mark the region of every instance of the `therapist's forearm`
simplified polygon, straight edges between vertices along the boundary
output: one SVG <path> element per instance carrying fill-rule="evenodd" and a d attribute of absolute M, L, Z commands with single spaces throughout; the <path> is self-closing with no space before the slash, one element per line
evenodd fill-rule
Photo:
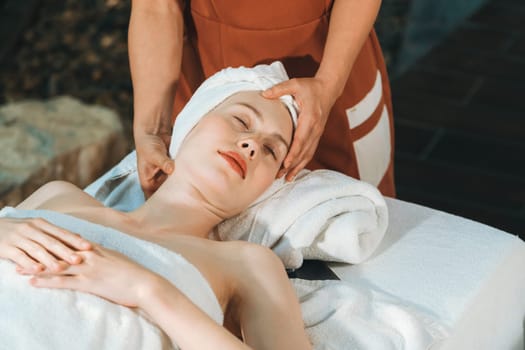
<path fill-rule="evenodd" d="M 171 116 L 176 88 L 180 73 L 183 42 L 183 19 L 181 11 L 175 0 L 133 0 L 128 35 L 128 47 L 131 75 L 133 84 L 134 110 L 134 133 L 148 133 L 157 135 L 170 134 L 172 125 Z"/>
<path fill-rule="evenodd" d="M 328 36 L 320 66 L 315 76 L 324 81 L 332 94 L 337 97 L 341 95 L 355 61 L 374 24 L 381 4 L 381 0 L 335 0 L 331 12 Z"/>

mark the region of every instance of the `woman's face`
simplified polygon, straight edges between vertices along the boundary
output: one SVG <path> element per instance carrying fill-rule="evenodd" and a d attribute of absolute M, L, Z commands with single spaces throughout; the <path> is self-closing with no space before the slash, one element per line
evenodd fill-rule
<path fill-rule="evenodd" d="M 271 100 L 263 98 L 258 91 L 246 91 L 232 95 L 207 114 L 201 120 L 185 139 L 175 159 L 176 173 L 182 176 L 188 176 L 192 184 L 205 198 L 213 206 L 223 213 L 225 218 L 230 217 L 242 211 L 265 191 L 274 180 L 290 147 L 293 130 L 292 121 L 288 110 L 280 100 Z"/>

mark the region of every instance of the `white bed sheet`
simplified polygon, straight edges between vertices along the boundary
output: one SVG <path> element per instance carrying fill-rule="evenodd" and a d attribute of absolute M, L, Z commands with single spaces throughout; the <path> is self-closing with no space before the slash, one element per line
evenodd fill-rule
<path fill-rule="evenodd" d="M 398 297 L 414 306 L 437 317 L 449 331 L 449 337 L 439 344 L 435 344 L 432 349 L 446 350 L 465 349 L 487 350 L 524 349 L 525 291 L 525 243 L 516 236 L 477 222 L 414 204 L 387 198 L 389 213 L 389 228 L 382 244 L 369 260 L 359 265 L 330 264 L 331 268 L 341 279 L 373 288 Z"/>

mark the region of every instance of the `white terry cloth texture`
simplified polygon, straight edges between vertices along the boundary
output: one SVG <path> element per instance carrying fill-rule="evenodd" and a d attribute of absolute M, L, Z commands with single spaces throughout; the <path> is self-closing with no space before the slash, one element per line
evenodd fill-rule
<path fill-rule="evenodd" d="M 327 170 L 318 170 L 312 171 L 302 170 L 294 181 L 287 183 L 282 179 L 276 180 L 268 190 L 250 207 L 238 215 L 223 222 L 217 226 L 212 235 L 221 240 L 244 240 L 270 247 L 281 259 L 287 268 L 297 268 L 301 266 L 304 258 L 356 264 L 362 262 L 372 254 L 383 238 L 388 224 L 388 211 L 384 198 L 375 187 L 365 182 L 354 179 L 338 172 Z"/>
<path fill-rule="evenodd" d="M 330 281 L 291 279 L 292 283 L 299 298 L 305 328 L 314 350 L 339 350 L 343 349 L 362 350 L 428 350 L 448 336 L 448 330 L 430 314 L 412 307 L 407 303 L 398 298 L 371 288 L 342 281 Z"/>
<path fill-rule="evenodd" d="M 289 79 L 282 63 L 278 61 L 276 61 L 269 65 L 264 64 L 258 65 L 252 68 L 243 67 L 231 68 L 226 68 L 216 73 L 204 81 L 195 92 L 191 98 L 176 118 L 172 133 L 172 138 L 169 150 L 170 156 L 174 159 L 185 138 L 201 118 L 227 98 L 241 91 L 254 91 L 265 90 L 277 84 Z M 289 111 L 294 125 L 297 125 L 297 107 L 291 96 L 287 95 L 279 97 Z"/>
<path fill-rule="evenodd" d="M 177 348 L 162 331 L 143 314 L 135 310 L 118 305 L 89 294 L 67 290 L 37 289 L 29 285 L 27 276 L 16 274 L 13 263 L 0 259 L 0 345 L 0 349 L 54 349 L 58 350 L 81 349 L 168 349 Z M 300 301 L 306 332 L 315 350 L 336 349 L 361 349 L 380 350 L 401 349 L 408 350 L 425 349 L 436 340 L 444 337 L 445 331 L 430 315 L 415 310 L 395 297 L 367 288 L 342 281 L 307 281 L 293 278 L 292 283 Z M 132 237 L 115 230 L 67 215 L 45 210 L 19 210 L 7 207 L 0 211 L 0 217 L 41 217 L 57 225 L 82 234 L 86 238 L 109 248 L 117 250 L 168 279 L 218 323 L 222 323 L 223 317 L 220 307 L 211 289 L 198 270 L 179 255 L 155 244 Z"/>
<path fill-rule="evenodd" d="M 85 293 L 67 290 L 37 289 L 31 286 L 28 281 L 29 277 L 16 274 L 14 264 L 6 260 L 0 259 L 0 339 L 0 349 L 53 349 L 58 350 L 87 349 L 169 349 L 173 348 L 170 340 L 158 327 L 149 321 L 146 315 L 135 310 L 112 303 L 104 299 Z M 224 315 L 213 291 L 206 280 L 197 269 L 180 255 L 155 244 L 122 233 L 116 230 L 60 213 L 44 210 L 19 210 L 9 207 L 0 210 L 0 217 L 41 217 L 63 228 L 79 233 L 89 240 L 111 249 L 119 251 L 140 264 L 166 278 L 216 322 L 222 324 Z"/>

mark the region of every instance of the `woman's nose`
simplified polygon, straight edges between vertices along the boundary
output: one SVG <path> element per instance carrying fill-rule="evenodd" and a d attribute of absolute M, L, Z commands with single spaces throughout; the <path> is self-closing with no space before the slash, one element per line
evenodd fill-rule
<path fill-rule="evenodd" d="M 256 155 L 258 151 L 257 143 L 253 140 L 249 139 L 245 139 L 245 140 L 240 141 L 240 145 L 243 152 L 249 159 L 253 159 Z"/>

